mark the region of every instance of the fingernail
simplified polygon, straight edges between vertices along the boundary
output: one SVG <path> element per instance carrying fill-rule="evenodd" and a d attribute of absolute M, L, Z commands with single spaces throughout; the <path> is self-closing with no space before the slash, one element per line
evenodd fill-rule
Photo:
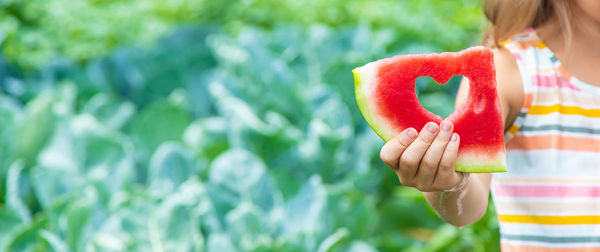
<path fill-rule="evenodd" d="M 434 123 L 428 123 L 426 127 L 428 131 L 432 133 L 436 133 L 437 129 L 437 128 Z"/>
<path fill-rule="evenodd" d="M 410 128 L 406 130 L 405 133 L 410 139 L 411 139 L 415 138 L 417 134 L 416 132 L 417 131 L 411 128 Z"/>
<path fill-rule="evenodd" d="M 454 133 L 453 132 L 451 139 L 452 142 L 456 142 L 458 139 L 458 134 Z"/>
<path fill-rule="evenodd" d="M 451 127 L 450 128 L 450 123 L 446 121 L 442 121 L 440 126 L 442 130 L 447 132 L 450 131 Z"/>

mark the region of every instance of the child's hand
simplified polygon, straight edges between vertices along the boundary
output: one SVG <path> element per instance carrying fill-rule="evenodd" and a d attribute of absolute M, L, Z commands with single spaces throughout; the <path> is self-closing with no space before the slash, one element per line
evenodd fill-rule
<path fill-rule="evenodd" d="M 416 130 L 412 128 L 408 128 L 394 138 L 389 141 L 382 147 L 380 155 L 382 161 L 392 168 L 397 174 L 401 183 L 405 186 L 415 187 L 419 190 L 425 192 L 451 190 L 458 186 L 463 178 L 461 173 L 455 172 L 454 165 L 456 161 L 459 144 L 459 135 L 453 132 L 453 126 L 451 122 L 444 120 L 440 126 L 432 122 L 427 123 L 418 135 Z"/>

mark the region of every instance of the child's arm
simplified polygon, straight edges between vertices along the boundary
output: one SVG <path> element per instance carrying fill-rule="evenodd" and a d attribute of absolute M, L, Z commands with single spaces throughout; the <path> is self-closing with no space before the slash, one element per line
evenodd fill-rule
<path fill-rule="evenodd" d="M 384 145 L 381 151 L 381 159 L 396 172 L 402 185 L 414 187 L 424 192 L 425 197 L 441 218 L 452 225 L 461 226 L 470 224 L 480 219 L 485 213 L 487 206 L 491 180 L 491 173 L 466 175 L 453 171 L 460 139 L 452 130 L 452 124 L 445 120 L 440 126 L 430 122 L 419 133 L 414 129 L 407 129 Z M 523 100 L 523 91 L 519 71 L 511 54 L 505 49 L 496 49 L 494 55 L 499 95 L 505 128 L 509 127 L 517 116 Z M 468 81 L 464 78 L 456 98 L 457 107 L 466 98 L 468 89 Z M 453 192 L 442 192 L 447 190 L 457 190 Z"/>

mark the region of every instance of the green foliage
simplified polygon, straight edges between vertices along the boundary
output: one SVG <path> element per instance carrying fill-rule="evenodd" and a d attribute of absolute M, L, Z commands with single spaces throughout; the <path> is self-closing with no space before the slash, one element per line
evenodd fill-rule
<path fill-rule="evenodd" d="M 382 56 L 395 41 L 374 39 L 393 30 L 372 30 L 365 26 L 337 31 L 318 24 L 307 29 L 288 27 L 268 31 L 245 29 L 235 37 L 210 29 L 182 29 L 158 44 L 159 52 L 134 50 L 122 51 L 80 67 L 72 65 L 54 88 L 39 94 L 22 109 L 7 101 L 3 107 L 15 122 L 13 131 L 23 132 L 23 145 L 14 156 L 20 160 L 7 173 L 6 208 L 1 209 L 7 214 L 3 247 L 16 249 L 67 248 L 74 251 L 86 249 L 116 251 L 123 250 L 144 251 L 149 249 L 222 251 L 227 248 L 242 251 L 344 251 L 352 249 L 431 251 L 486 251 L 497 246 L 494 221 L 489 215 L 482 222 L 459 230 L 442 223 L 427 206 L 419 192 L 399 186 L 393 175 L 378 161 L 378 149 L 383 143 L 365 124 L 353 101 L 350 71 L 352 67 Z M 212 66 L 196 69 L 161 64 L 165 62 L 189 61 L 202 54 Z M 168 87 L 144 81 L 127 81 L 132 71 L 139 73 L 139 79 L 175 79 Z M 173 48 L 193 48 L 185 55 L 170 53 Z M 326 50 L 330 59 L 319 60 Z M 198 40 L 207 42 L 205 46 L 195 46 Z M 128 72 L 118 68 L 126 62 Z M 109 78 L 125 81 L 104 81 Z"/>
<path fill-rule="evenodd" d="M 151 0 L 137 1 L 133 0 L 117 1 L 79 1 L 49 0 L 35 0 L 21 1 L 5 0 L 0 2 L 0 21 L 3 35 L 2 52 L 8 58 L 26 67 L 39 67 L 53 58 L 64 56 L 78 60 L 87 60 L 110 53 L 118 46 L 132 44 L 148 45 L 167 31 L 169 27 L 182 22 L 188 22 L 200 19 L 199 15 L 205 11 L 203 7 L 206 1 L 181 0 L 171 1 Z"/>
<path fill-rule="evenodd" d="M 162 0 L 78 1 L 50 0 L 29 0 L 25 1 L 3 0 L 0 4 L 0 18 L 1 48 L 4 55 L 9 60 L 29 69 L 36 68 L 44 65 L 53 58 L 64 57 L 84 62 L 105 55 L 124 45 L 139 45 L 148 47 L 171 27 L 183 24 L 218 24 L 231 33 L 238 33 L 248 25 L 271 28 L 281 24 L 295 24 L 303 26 L 319 23 L 334 27 L 355 26 L 359 24 L 365 24 L 377 29 L 382 28 L 400 30 L 405 36 L 401 46 L 410 46 L 428 50 L 430 45 L 441 46 L 441 50 L 455 50 L 475 41 L 482 26 L 479 2 L 464 0 L 451 2 L 432 0 L 421 1 L 369 0 L 346 1 L 342 0 L 308 0 L 304 1 L 288 0 Z"/>
<path fill-rule="evenodd" d="M 88 1 L 55 7 L 64 1 L 2 1 L 2 26 L 16 26 L 5 35 L 4 56 L 25 67 L 44 66 L 22 74 L 18 68 L 0 61 L 1 89 L 8 94 L 0 97 L 0 195 L 0 251 L 381 251 L 498 251 L 497 225 L 492 206 L 482 221 L 460 229 L 444 224 L 427 205 L 420 191 L 400 186 L 394 174 L 379 161 L 379 149 L 383 143 L 365 123 L 354 101 L 351 69 L 370 61 L 399 53 L 459 50 L 476 40 L 479 19 L 478 6 L 472 2 L 404 1 L 281 1 L 271 0 L 237 1 Z M 418 80 L 417 91 L 430 110 L 443 115 L 452 111 L 453 93 L 459 79 L 455 78 L 442 87 L 427 79 Z M 180 28 L 151 45 L 172 25 Z M 179 27 L 181 21 L 197 24 Z M 107 22 L 94 22 L 97 16 Z"/>

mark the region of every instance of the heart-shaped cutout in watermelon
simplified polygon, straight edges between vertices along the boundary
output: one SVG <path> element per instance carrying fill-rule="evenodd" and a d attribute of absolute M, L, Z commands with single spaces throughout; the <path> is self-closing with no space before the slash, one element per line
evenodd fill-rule
<path fill-rule="evenodd" d="M 455 170 L 463 172 L 501 172 L 506 171 L 502 116 L 496 88 L 495 71 L 492 52 L 486 48 L 479 46 L 456 52 L 448 52 L 437 54 L 415 55 L 400 55 L 372 62 L 353 70 L 355 82 L 355 93 L 358 105 L 365 119 L 380 137 L 387 141 L 409 127 L 419 130 L 428 122 L 440 123 L 443 118 L 428 111 L 421 105 L 415 93 L 415 79 L 422 76 L 430 76 L 439 83 L 446 83 L 453 75 L 462 75 L 469 79 L 468 97 L 447 119 L 454 124 L 454 131 L 460 135 L 461 140 Z"/>

